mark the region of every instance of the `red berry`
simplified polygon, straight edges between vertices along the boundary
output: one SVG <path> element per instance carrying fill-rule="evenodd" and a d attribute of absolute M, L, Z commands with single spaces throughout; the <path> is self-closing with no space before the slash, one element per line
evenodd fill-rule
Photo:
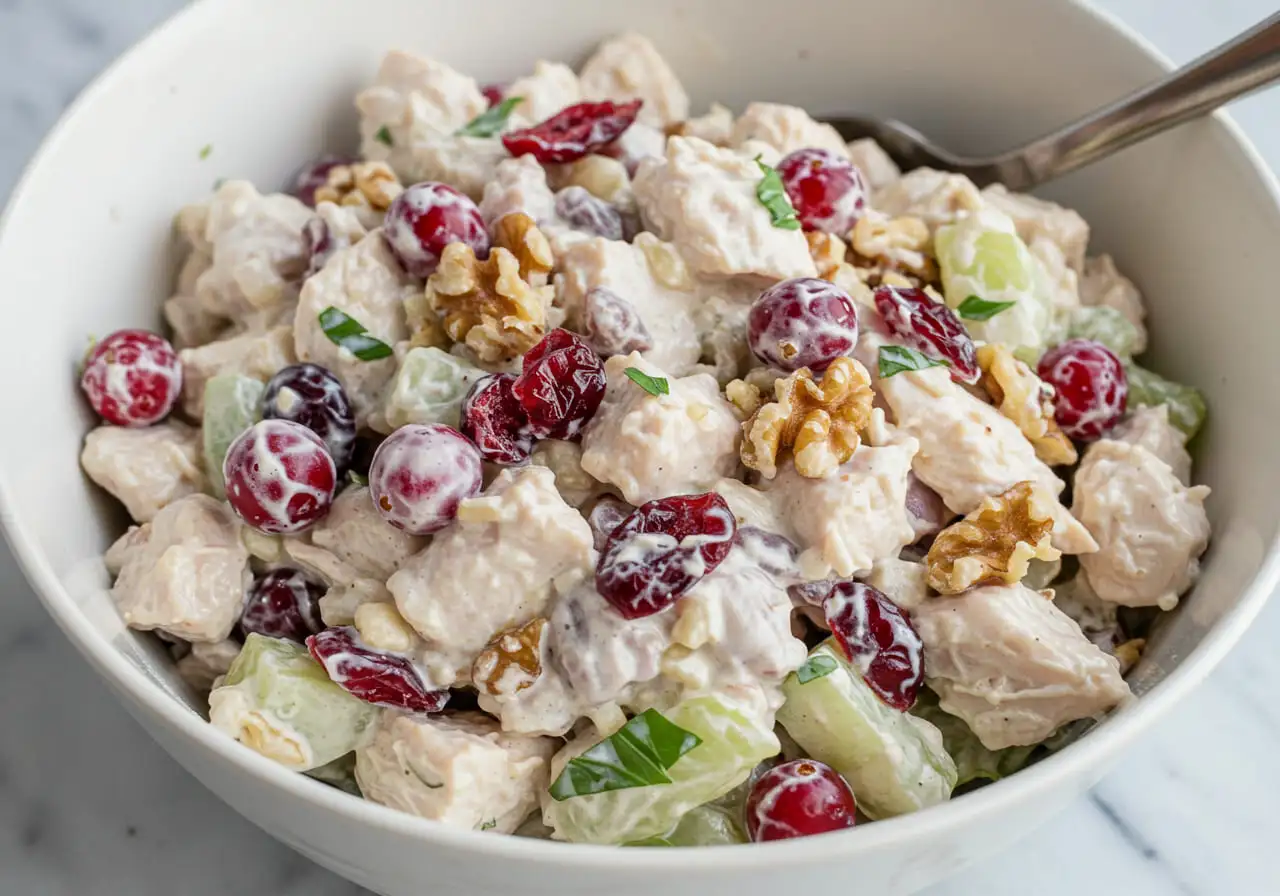
<path fill-rule="evenodd" d="M 835 358 L 851 354 L 857 342 L 858 332 L 857 310 L 852 298 L 843 290 L 830 282 L 814 278 L 798 278 L 780 282 L 763 291 L 751 307 L 747 321 L 747 336 L 752 351 L 764 364 L 793 372 L 805 366 L 816 372 L 825 369 Z"/>
<path fill-rule="evenodd" d="M 917 478 L 914 473 L 908 473 L 907 487 L 905 504 L 909 522 L 917 539 L 938 533 L 956 516 L 946 505 L 940 495 Z"/>
<path fill-rule="evenodd" d="M 307 638 L 306 643 L 311 654 L 324 668 L 330 679 L 357 698 L 371 704 L 419 713 L 433 713 L 442 711 L 450 696 L 448 689 L 430 690 L 421 674 L 411 660 L 402 655 L 374 650 L 362 642 L 356 629 L 348 626 L 326 629 Z"/>
<path fill-rule="evenodd" d="M 867 201 L 867 187 L 860 170 L 848 161 L 825 149 L 807 148 L 790 153 L 779 162 L 777 170 L 804 230 L 827 232 L 846 237 L 864 211 Z"/>
<path fill-rule="evenodd" d="M 299 170 L 294 177 L 290 193 L 308 206 L 314 208 L 316 204 L 315 191 L 326 184 L 330 171 L 340 165 L 349 165 L 359 160 L 350 157 L 333 155 L 324 155 L 308 163 Z"/>
<path fill-rule="evenodd" d="M 240 620 L 240 628 L 243 634 L 258 633 L 268 637 L 284 639 L 302 643 L 310 636 L 324 630 L 318 603 L 326 590 L 326 585 L 309 578 L 301 570 L 281 568 L 269 571 L 256 578 L 248 593 L 248 598 Z"/>
<path fill-rule="evenodd" d="M 483 470 L 481 456 L 477 448 L 456 430 L 441 424 L 409 424 L 394 431 L 376 450 L 369 472 L 369 489 L 375 505 L 382 517 L 394 526 L 415 535 L 426 535 L 442 529 L 454 519 L 461 501 L 477 494 L 482 487 Z"/>
<path fill-rule="evenodd" d="M 354 410 L 340 381 L 327 369 L 313 364 L 303 363 L 283 368 L 267 382 L 263 399 L 263 418 L 289 420 L 307 427 L 324 441 L 339 475 L 343 475 L 350 464 L 354 452 L 356 429 Z"/>
<path fill-rule="evenodd" d="M 324 443 L 313 431 L 298 423 L 280 419 L 264 419 L 245 431 L 230 445 L 224 461 L 227 500 L 240 518 L 250 527 L 269 534 L 292 534 L 305 530 L 328 513 L 336 487 L 336 467 Z"/>
<path fill-rule="evenodd" d="M 649 502 L 630 514 L 610 533 L 597 565 L 596 586 L 599 593 L 624 617 L 632 619 L 653 615 L 667 608 L 724 560 L 733 545 L 738 525 L 727 503 L 719 494 L 707 493 L 700 495 L 673 496 Z"/>
<path fill-rule="evenodd" d="M 563 329 L 554 329 L 524 355 L 522 373 L 512 382 L 512 391 L 524 412 L 530 432 L 534 438 L 574 439 L 596 411 L 603 399 L 607 382 L 603 365 L 594 351 L 579 336 Z"/>
<path fill-rule="evenodd" d="M 450 243 L 461 242 L 469 245 L 480 259 L 487 256 L 490 246 L 488 233 L 478 208 L 470 198 L 450 186 L 434 182 L 423 182 L 407 188 L 392 201 L 385 216 L 384 233 L 393 252 L 408 272 L 423 279 L 435 271 L 445 247 Z"/>
<path fill-rule="evenodd" d="M 1084 339 L 1073 339 L 1056 346 L 1042 357 L 1038 366 L 1038 376 L 1055 390 L 1055 419 L 1066 435 L 1079 441 L 1094 441 L 1118 422 L 1126 411 L 1128 390 L 1127 376 L 1122 363 L 1117 356 L 1101 343 Z"/>
<path fill-rule="evenodd" d="M 503 465 L 516 465 L 528 460 L 534 443 L 524 412 L 512 391 L 515 375 L 503 373 L 483 377 L 472 386 L 463 403 L 461 413 L 461 432 L 476 446 L 484 460 Z"/>
<path fill-rule="evenodd" d="M 586 102 L 567 107 L 546 120 L 529 128 L 510 131 L 502 135 L 503 144 L 513 156 L 529 154 L 542 164 L 572 162 L 598 151 L 615 141 L 634 122 L 642 104 L 641 99 L 618 104 L 610 101 Z"/>
<path fill-rule="evenodd" d="M 827 623 L 842 651 L 859 671 L 866 683 L 879 698 L 892 708 L 905 711 L 913 707 L 923 680 L 923 642 L 905 613 L 884 594 L 871 586 L 857 582 L 839 582 L 834 584 L 822 604 Z"/>
<path fill-rule="evenodd" d="M 302 230 L 302 235 L 308 258 L 308 264 L 303 276 L 304 280 L 320 271 L 328 260 L 339 247 L 332 230 L 322 217 L 316 216 L 307 221 Z"/>
<path fill-rule="evenodd" d="M 505 85 L 495 84 L 487 84 L 480 88 L 482 93 L 487 101 L 489 107 L 495 106 L 503 101 L 505 93 Z"/>
<path fill-rule="evenodd" d="M 595 286 L 588 291 L 585 298 L 583 314 L 583 326 L 586 340 L 597 353 L 604 357 L 646 351 L 652 347 L 652 338 L 646 326 L 633 305 L 613 291 L 603 286 Z"/>
<path fill-rule="evenodd" d="M 587 516 L 587 521 L 592 530 L 594 550 L 602 551 L 609 537 L 618 526 L 636 509 L 619 498 L 609 495 L 603 495 L 596 502 Z"/>
<path fill-rule="evenodd" d="M 613 205 L 598 198 L 582 187 L 577 185 L 564 188 L 556 195 L 555 208 L 557 215 L 576 230 L 584 231 L 608 240 L 619 241 L 624 239 L 624 226 L 621 214 Z"/>
<path fill-rule="evenodd" d="M 788 538 L 750 525 L 738 527 L 734 542 L 742 550 L 769 576 L 778 584 L 789 584 L 794 582 L 800 577 L 797 564 L 799 553 L 797 546 Z"/>
<path fill-rule="evenodd" d="M 92 348 L 86 359 L 80 384 L 95 411 L 108 423 L 129 427 L 145 427 L 159 422 L 171 411 L 180 394 L 182 383 L 182 366 L 170 343 L 156 334 L 142 330 L 122 330 L 112 333 Z"/>
<path fill-rule="evenodd" d="M 943 361 L 950 366 L 953 379 L 970 384 L 976 383 L 979 376 L 974 343 L 958 317 L 944 304 L 934 300 L 921 289 L 889 286 L 880 286 L 874 292 L 875 305 L 890 333 L 907 345 L 934 360 Z"/>
<path fill-rule="evenodd" d="M 781 764 L 767 771 L 756 780 L 746 800 L 745 811 L 748 833 L 753 843 L 815 835 L 854 827 L 856 820 L 856 805 L 853 792 L 843 777 L 827 765 L 812 759 L 802 759 Z"/>

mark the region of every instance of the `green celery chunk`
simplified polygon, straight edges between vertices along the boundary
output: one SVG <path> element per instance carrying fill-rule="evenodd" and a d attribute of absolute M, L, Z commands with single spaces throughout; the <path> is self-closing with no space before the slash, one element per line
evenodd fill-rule
<path fill-rule="evenodd" d="M 958 773 L 956 787 L 977 779 L 994 781 L 1010 775 L 1026 766 L 1036 746 L 1011 747 L 995 751 L 985 748 L 963 720 L 941 709 L 937 696 L 927 689 L 923 689 L 915 707 L 911 709 L 912 714 L 933 724 L 941 733 L 947 751 L 955 762 Z"/>
<path fill-rule="evenodd" d="M 1070 311 L 1066 338 L 1071 339 L 1086 339 L 1100 342 L 1123 360 L 1131 358 L 1139 336 L 1136 326 L 1117 310 L 1106 306 L 1083 306 Z"/>
<path fill-rule="evenodd" d="M 458 428 L 462 403 L 474 382 L 484 376 L 486 372 L 436 347 L 418 347 L 410 350 L 404 357 L 388 392 L 385 409 L 387 421 L 394 429 L 409 424 L 441 424 Z"/>
<path fill-rule="evenodd" d="M 1128 399 L 1130 406 L 1154 406 L 1165 404 L 1168 408 L 1170 422 L 1183 432 L 1187 440 L 1191 439 L 1203 426 L 1207 413 L 1207 406 L 1204 397 L 1197 389 L 1168 380 L 1134 363 L 1128 363 L 1126 367 L 1129 388 Z"/>
<path fill-rule="evenodd" d="M 678 847 L 728 845 L 748 842 L 745 833 L 727 810 L 713 805 L 702 805 L 691 810 L 682 816 L 674 828 L 664 834 L 626 844 L 630 846 L 645 846 Z"/>
<path fill-rule="evenodd" d="M 223 475 L 223 462 L 230 445 L 238 436 L 261 418 L 261 406 L 265 385 L 257 379 L 237 374 L 227 374 L 211 377 L 205 384 L 202 431 L 205 465 L 214 495 L 220 498 L 225 496 L 225 485 Z"/>

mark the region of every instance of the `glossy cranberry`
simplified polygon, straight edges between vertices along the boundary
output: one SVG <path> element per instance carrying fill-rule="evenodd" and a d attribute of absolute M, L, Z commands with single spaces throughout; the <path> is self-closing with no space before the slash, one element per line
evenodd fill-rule
<path fill-rule="evenodd" d="M 585 298 L 583 313 L 584 336 L 589 345 L 602 357 L 648 351 L 652 346 L 652 336 L 633 305 L 613 291 L 603 286 L 596 286 L 588 291 Z"/>
<path fill-rule="evenodd" d="M 441 424 L 409 424 L 394 431 L 377 449 L 369 473 L 369 488 L 374 503 L 381 516 L 394 526 L 415 535 L 426 535 L 442 529 L 454 519 L 461 501 L 477 494 L 482 486 L 483 471 L 480 451 L 458 431 Z"/>
<path fill-rule="evenodd" d="M 885 704 L 904 712 L 913 706 L 923 681 L 923 643 L 907 615 L 883 593 L 868 585 L 857 582 L 835 583 L 822 604 L 827 623 L 842 651 L 859 672 L 870 688 Z"/>
<path fill-rule="evenodd" d="M 487 84 L 480 88 L 487 102 L 489 107 L 497 106 L 504 99 L 505 93 L 505 85 L 497 84 Z"/>
<path fill-rule="evenodd" d="M 764 572 L 780 586 L 788 586 L 799 579 L 798 561 L 799 551 L 796 545 L 790 539 L 754 526 L 740 525 L 735 536 L 734 543 L 741 550 Z"/>
<path fill-rule="evenodd" d="M 170 413 L 180 394 L 182 383 L 182 364 L 170 343 L 156 334 L 142 330 L 122 330 L 112 333 L 93 347 L 86 358 L 80 384 L 95 412 L 106 422 L 120 426 L 143 427 L 157 423 Z"/>
<path fill-rule="evenodd" d="M 303 275 L 304 280 L 320 271 L 328 260 L 339 247 L 332 230 L 322 217 L 316 216 L 307 221 L 302 230 L 302 236 L 308 259 L 307 267 Z"/>
<path fill-rule="evenodd" d="M 268 381 L 263 398 L 263 417 L 267 419 L 283 419 L 304 425 L 323 440 L 340 477 L 348 470 L 353 455 L 357 428 L 353 408 L 341 383 L 329 370 L 313 364 L 303 363 L 283 368 Z"/>
<path fill-rule="evenodd" d="M 324 155 L 305 165 L 294 176 L 290 193 L 307 205 L 314 208 L 316 204 L 315 197 L 316 190 L 325 185 L 331 170 L 340 165 L 348 165 L 359 160 L 350 157 L 334 155 Z"/>
<path fill-rule="evenodd" d="M 555 208 L 557 215 L 576 230 L 583 231 L 608 240 L 619 241 L 624 239 L 624 226 L 621 214 L 613 205 L 598 198 L 581 186 L 570 186 L 563 189 L 556 195 Z"/>
<path fill-rule="evenodd" d="M 593 534 L 593 545 L 596 551 L 602 551 L 609 537 L 618 526 L 636 509 L 632 506 L 619 498 L 610 495 L 602 495 L 595 503 L 586 517 Z"/>
<path fill-rule="evenodd" d="M 487 375 L 474 383 L 464 400 L 461 411 L 461 432 L 476 446 L 484 460 L 503 465 L 516 465 L 528 461 L 534 442 L 523 409 L 511 390 L 516 376 L 504 373 Z"/>
<path fill-rule="evenodd" d="M 763 363 L 787 371 L 794 371 L 804 367 L 817 371 L 825 369 L 835 358 L 852 353 L 858 337 L 858 321 L 856 307 L 851 297 L 842 289 L 827 281 L 814 278 L 798 278 L 780 282 L 762 292 L 750 309 L 747 321 L 747 337 L 752 351 Z"/>
<path fill-rule="evenodd" d="M 1039 377 L 1055 389 L 1055 419 L 1066 435 L 1079 441 L 1093 441 L 1121 420 L 1127 406 L 1128 384 L 1124 366 L 1117 356 L 1101 343 L 1083 339 L 1073 339 L 1056 346 L 1041 358 L 1038 367 Z"/>
<path fill-rule="evenodd" d="M 868 190 L 861 172 L 850 162 L 825 149 L 807 148 L 790 153 L 779 162 L 777 170 L 793 206 L 804 229 L 836 234 L 845 239 L 866 208 Z"/>
<path fill-rule="evenodd" d="M 917 539 L 936 534 L 948 525 L 956 516 L 945 504 L 940 495 L 917 478 L 914 473 L 908 473 L 906 497 L 905 503 L 909 522 Z"/>
<path fill-rule="evenodd" d="M 249 590 L 247 601 L 240 620 L 240 628 L 243 634 L 256 633 L 269 637 L 290 640 L 301 644 L 310 636 L 324 630 L 319 609 L 319 600 L 325 594 L 326 586 L 295 569 L 274 569 L 257 577 Z"/>
<path fill-rule="evenodd" d="M 586 102 L 567 107 L 546 120 L 529 128 L 509 131 L 502 136 L 503 144 L 513 156 L 530 154 L 541 164 L 572 162 L 602 149 L 615 141 L 633 124 L 642 104 L 641 99 L 625 103 L 615 103 L 610 101 Z"/>
<path fill-rule="evenodd" d="M 735 519 L 724 499 L 714 492 L 698 495 L 674 496 L 651 501 L 631 513 L 609 535 L 596 569 L 596 590 L 624 617 L 632 619 L 653 615 L 667 608 L 724 560 L 733 545 L 737 527 Z"/>
<path fill-rule="evenodd" d="M 408 272 L 423 279 L 435 271 L 445 247 L 451 243 L 460 242 L 468 244 L 479 258 L 487 257 L 490 246 L 488 233 L 478 208 L 470 198 L 450 186 L 434 182 L 423 182 L 407 188 L 392 201 L 384 219 L 384 234 L 393 252 Z"/>
<path fill-rule="evenodd" d="M 945 362 L 950 366 L 953 379 L 966 383 L 976 383 L 979 376 L 974 343 L 958 317 L 945 304 L 935 301 L 921 289 L 889 286 L 880 286 L 874 292 L 875 305 L 890 333 L 908 347 L 918 351 L 932 359 Z"/>
<path fill-rule="evenodd" d="M 240 518 L 253 529 L 270 534 L 293 534 L 304 530 L 329 513 L 336 486 L 336 468 L 323 441 L 306 426 L 287 420 L 266 418 L 246 430 L 231 444 L 224 461 L 227 500 Z"/>
<path fill-rule="evenodd" d="M 853 792 L 843 777 L 829 766 L 812 759 L 802 759 L 777 765 L 760 776 L 752 787 L 745 804 L 745 815 L 748 833 L 753 843 L 815 835 L 854 827 L 856 820 L 856 804 Z"/>
<path fill-rule="evenodd" d="M 418 713 L 433 713 L 441 711 L 449 700 L 449 690 L 430 690 L 416 666 L 405 656 L 372 649 L 362 642 L 356 629 L 350 626 L 329 628 L 308 638 L 306 644 L 311 654 L 324 668 L 330 680 L 361 700 L 371 704 Z"/>
<path fill-rule="evenodd" d="M 575 439 L 594 414 L 604 397 L 606 382 L 604 367 L 596 353 L 579 336 L 563 329 L 554 329 L 524 355 L 522 371 L 512 384 L 512 391 L 524 412 L 531 433 L 535 438 Z"/>
<path fill-rule="evenodd" d="M 823 608 L 826 599 L 836 585 L 852 580 L 845 579 L 823 579 L 821 580 L 808 580 L 795 583 L 787 587 L 788 595 L 791 599 L 794 606 L 801 607 L 812 607 Z"/>

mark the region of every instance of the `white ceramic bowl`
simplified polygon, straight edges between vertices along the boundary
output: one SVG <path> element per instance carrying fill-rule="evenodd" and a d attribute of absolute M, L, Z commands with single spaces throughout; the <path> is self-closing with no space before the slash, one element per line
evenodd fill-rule
<path fill-rule="evenodd" d="M 673 62 L 700 107 L 708 101 L 788 100 L 822 113 L 869 111 L 897 115 L 959 150 L 997 149 L 1047 128 L 1159 75 L 1165 63 L 1123 29 L 1075 3 L 987 0 L 983 3 L 655 0 L 642 4 L 579 0 L 436 2 L 417 0 L 205 0 L 183 12 L 135 48 L 86 91 L 47 140 L 16 191 L 0 232 L 0 293 L 5 297 L 0 502 L 12 547 L 58 623 L 156 739 L 205 784 L 251 820 L 327 867 L 388 896 L 440 894 L 771 894 L 848 883 L 861 894 L 910 892 L 1014 841 L 1096 780 L 1115 756 L 1214 666 L 1257 613 L 1277 578 L 1276 423 L 1280 418 L 1277 275 L 1280 217 L 1274 180 L 1237 130 L 1223 117 L 1191 125 L 1062 182 L 1046 193 L 1079 209 L 1094 227 L 1093 250 L 1111 251 L 1147 294 L 1158 370 L 1206 390 L 1213 412 L 1201 442 L 1198 477 L 1213 486 L 1214 542 L 1197 592 L 1157 635 L 1132 680 L 1142 699 L 1062 753 L 1010 779 L 928 811 L 839 834 L 763 846 L 696 850 L 615 850 L 494 836 L 447 828 L 358 800 L 275 766 L 211 728 L 155 643 L 121 627 L 99 557 L 125 520 L 77 471 L 79 440 L 92 423 L 73 373 L 88 336 L 128 325 L 154 326 L 174 273 L 169 223 L 177 207 L 206 193 L 219 176 L 245 176 L 269 190 L 317 151 L 354 148 L 353 96 L 389 47 L 423 50 L 489 82 L 516 77 L 540 57 L 579 61 L 599 37 L 629 27 L 649 34 Z"/>

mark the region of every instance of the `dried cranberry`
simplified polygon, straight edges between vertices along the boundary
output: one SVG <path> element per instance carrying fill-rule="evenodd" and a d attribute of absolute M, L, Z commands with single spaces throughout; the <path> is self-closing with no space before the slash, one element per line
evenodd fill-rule
<path fill-rule="evenodd" d="M 947 507 L 939 494 L 917 478 L 914 473 L 908 473 L 906 496 L 906 503 L 907 516 L 917 540 L 935 534 L 943 529 L 956 515 Z"/>
<path fill-rule="evenodd" d="M 326 591 L 325 585 L 306 576 L 302 571 L 294 569 L 274 569 L 256 578 L 248 593 L 248 598 L 240 620 L 242 634 L 257 633 L 268 637 L 284 639 L 302 643 L 310 636 L 324 630 L 319 609 L 319 601 Z"/>
<path fill-rule="evenodd" d="M 861 172 L 850 162 L 825 149 L 807 148 L 790 153 L 779 162 L 777 170 L 804 230 L 819 231 L 846 236 L 860 218 L 867 204 L 867 187 Z"/>
<path fill-rule="evenodd" d="M 556 194 L 555 209 L 558 216 L 576 230 L 584 231 L 608 240 L 619 241 L 624 238 L 624 226 L 621 214 L 613 205 L 598 198 L 581 186 L 568 186 Z"/>
<path fill-rule="evenodd" d="M 580 337 L 563 329 L 554 329 L 524 355 L 522 371 L 512 384 L 512 392 L 523 410 L 531 433 L 536 438 L 574 439 L 596 411 L 604 397 L 606 381 L 603 365 L 597 355 Z"/>
<path fill-rule="evenodd" d="M 567 107 L 546 120 L 529 128 L 509 131 L 502 136 L 503 144 L 513 156 L 529 154 L 542 164 L 572 162 L 598 151 L 615 141 L 633 124 L 642 104 L 641 99 L 619 104 L 610 101 L 586 102 Z"/>
<path fill-rule="evenodd" d="M 620 523 L 610 535 L 597 565 L 596 589 L 620 614 L 629 619 L 641 618 L 663 611 L 722 562 L 733 545 L 737 527 L 734 517 L 724 499 L 714 492 L 700 495 L 667 497 L 644 504 Z"/>
<path fill-rule="evenodd" d="M 485 98 L 489 107 L 495 106 L 503 101 L 505 94 L 505 85 L 495 84 L 486 84 L 480 88 L 481 92 Z"/>
<path fill-rule="evenodd" d="M 825 764 L 811 759 L 801 759 L 778 765 L 767 771 L 754 782 L 745 804 L 745 815 L 749 835 L 754 843 L 814 835 L 854 827 L 856 820 L 856 802 L 851 788 L 841 775 Z"/>
<path fill-rule="evenodd" d="M 322 217 L 316 216 L 307 221 L 302 230 L 302 235 L 308 258 L 308 264 L 303 276 L 304 280 L 319 272 L 339 247 L 332 230 Z"/>
<path fill-rule="evenodd" d="M 583 323 L 586 340 L 595 351 L 603 357 L 647 351 L 652 347 L 652 336 L 633 305 L 613 291 L 603 286 L 595 286 L 588 291 L 585 298 L 583 313 Z"/>
<path fill-rule="evenodd" d="M 369 473 L 369 489 L 375 505 L 382 517 L 397 528 L 416 535 L 426 535 L 444 528 L 456 516 L 460 502 L 478 493 L 482 485 L 483 472 L 481 456 L 475 446 L 456 430 L 442 424 L 409 424 L 394 431 L 377 449 Z"/>
<path fill-rule="evenodd" d="M 824 579 L 802 581 L 788 586 L 787 591 L 795 607 L 816 607 L 821 608 L 834 587 L 839 584 L 852 581 L 848 579 Z"/>
<path fill-rule="evenodd" d="M 315 197 L 316 190 L 325 185 L 331 170 L 340 165 L 348 165 L 358 161 L 351 157 L 332 155 L 324 155 L 302 167 L 293 178 L 293 184 L 290 192 L 306 205 L 314 208 L 316 204 Z"/>
<path fill-rule="evenodd" d="M 857 343 L 858 331 L 857 310 L 852 298 L 842 289 L 827 281 L 814 278 L 798 278 L 780 282 L 762 292 L 750 309 L 747 321 L 747 336 L 752 351 L 763 363 L 788 371 L 794 371 L 804 367 L 817 371 L 825 369 L 835 358 L 850 354 Z"/>
<path fill-rule="evenodd" d="M 94 410 L 108 423 L 129 427 L 145 427 L 159 422 L 171 411 L 180 394 L 182 383 L 182 365 L 173 348 L 167 340 L 151 332 L 131 329 L 115 331 L 93 347 L 86 358 L 80 384 Z"/>
<path fill-rule="evenodd" d="M 384 234 L 393 252 L 408 272 L 423 279 L 435 271 L 445 247 L 451 243 L 461 242 L 470 246 L 478 257 L 486 257 L 490 247 L 489 236 L 478 207 L 470 198 L 448 185 L 434 182 L 423 182 L 407 188 L 393 200 L 387 211 L 384 222 Z"/>
<path fill-rule="evenodd" d="M 764 572 L 780 586 L 788 586 L 799 579 L 798 561 L 799 551 L 796 545 L 790 539 L 754 526 L 739 526 L 735 538 L 735 543 Z"/>
<path fill-rule="evenodd" d="M 593 545 L 596 551 L 602 551 L 613 531 L 635 510 L 633 506 L 612 495 L 603 495 L 595 503 L 586 518 L 593 534 Z"/>
<path fill-rule="evenodd" d="M 880 286 L 874 292 L 875 305 L 889 331 L 909 347 L 950 366 L 953 379 L 966 383 L 976 383 L 979 376 L 974 343 L 963 325 L 951 309 L 941 302 L 935 301 L 921 289 L 889 286 Z"/>
<path fill-rule="evenodd" d="M 511 390 L 516 376 L 504 373 L 483 377 L 473 385 L 464 400 L 461 412 L 461 431 L 477 448 L 484 460 L 503 465 L 515 465 L 528 461 L 534 442 L 523 409 Z"/>
<path fill-rule="evenodd" d="M 344 474 L 352 459 L 357 429 L 352 405 L 339 379 L 326 369 L 315 364 L 303 363 L 283 368 L 268 381 L 263 398 L 263 418 L 289 420 L 307 427 L 324 441 L 340 477 Z"/>
<path fill-rule="evenodd" d="M 1101 437 L 1104 432 L 1119 422 L 1127 407 L 1128 383 L 1123 365 L 1117 356 L 1101 343 L 1084 339 L 1073 339 L 1056 346 L 1042 357 L 1038 366 L 1038 376 L 1055 389 L 1055 419 L 1065 434 L 1079 441 L 1092 441 Z"/>
<path fill-rule="evenodd" d="M 856 667 L 871 690 L 890 707 L 903 711 L 913 707 L 923 680 L 923 643 L 907 615 L 882 592 L 866 584 L 857 582 L 835 583 L 822 604 L 827 623 L 842 651 Z"/>
<path fill-rule="evenodd" d="M 420 672 L 406 656 L 374 650 L 362 642 L 356 629 L 349 627 L 327 628 L 305 640 L 310 653 L 324 668 L 330 679 L 357 698 L 371 704 L 419 713 L 433 713 L 441 711 L 449 700 L 449 690 L 430 690 Z"/>
<path fill-rule="evenodd" d="M 336 468 L 323 441 L 307 427 L 288 420 L 264 419 L 246 430 L 231 444 L 224 461 L 227 500 L 240 518 L 250 527 L 269 534 L 290 534 L 303 531 L 328 513 L 336 486 Z"/>

